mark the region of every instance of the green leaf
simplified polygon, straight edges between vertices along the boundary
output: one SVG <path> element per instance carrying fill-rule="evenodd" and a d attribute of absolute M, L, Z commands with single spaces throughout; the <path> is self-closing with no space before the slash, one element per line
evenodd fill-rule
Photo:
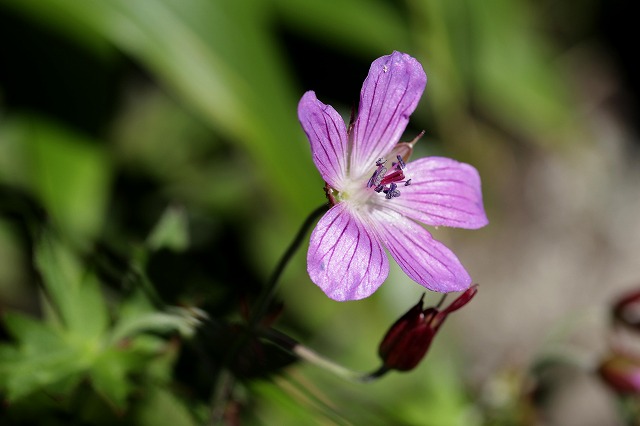
<path fill-rule="evenodd" d="M 190 337 L 194 334 L 196 326 L 200 324 L 203 313 L 197 310 L 182 308 L 174 308 L 169 312 L 151 312 L 144 314 L 140 314 L 134 317 L 124 318 L 117 322 L 112 331 L 111 342 L 114 344 L 123 339 L 144 332 L 177 332 L 186 337 Z"/>
<path fill-rule="evenodd" d="M 100 1 L 50 0 L 46 2 L 35 0 L 3 0 L 7 4 L 31 16 L 51 13 L 60 18 L 67 17 L 65 25 L 89 28 L 135 59 L 157 76 L 158 80 L 184 101 L 187 106 L 204 118 L 211 127 L 247 151 L 259 167 L 248 171 L 259 174 L 259 180 L 278 190 L 272 194 L 273 201 L 286 203 L 296 216 L 302 216 L 323 197 L 320 190 L 312 193 L 310 189 L 320 187 L 320 179 L 312 163 L 307 142 L 297 120 L 296 103 L 304 90 L 292 87 L 292 79 L 278 50 L 270 27 L 267 23 L 267 2 L 252 0 L 241 2 L 232 1 L 180 0 Z M 56 20 L 56 29 L 63 22 Z"/>
<path fill-rule="evenodd" d="M 64 389 L 68 389 L 70 383 L 75 382 L 79 379 L 79 373 L 91 363 L 91 355 L 79 350 L 69 343 L 64 335 L 50 326 L 39 321 L 17 313 L 5 313 L 4 321 L 8 331 L 17 340 L 16 345 L 0 345 L 0 387 L 6 391 L 9 401 L 14 401 L 46 387 L 53 388 L 60 384 Z"/>
<path fill-rule="evenodd" d="M 538 30 L 537 25 L 533 19 L 529 3 L 506 0 L 491 0 L 484 2 L 468 2 L 477 32 L 474 39 L 477 60 L 474 77 L 482 107 L 488 107 L 507 127 L 526 132 L 535 140 L 543 142 L 558 140 L 558 129 L 567 126 L 572 117 L 572 110 L 569 93 L 560 67 L 556 65 L 555 60 L 559 54 Z"/>
<path fill-rule="evenodd" d="M 145 293 L 141 290 L 133 293 L 120 304 L 117 314 L 117 320 L 110 332 L 110 345 L 114 345 L 124 339 L 130 338 L 143 333 L 151 332 L 156 333 L 177 332 L 186 337 L 190 337 L 194 334 L 195 330 L 207 317 L 206 313 L 195 307 L 169 307 L 162 311 L 156 310 L 149 301 Z"/>
<path fill-rule="evenodd" d="M 153 387 L 149 386 L 146 390 L 145 398 L 139 406 L 133 416 L 135 420 L 134 424 L 145 425 L 161 425 L 184 426 L 196 426 L 196 422 L 184 403 L 166 389 L 159 387 Z"/>
<path fill-rule="evenodd" d="M 172 206 L 165 210 L 165 211 L 147 239 L 147 245 L 150 250 L 156 251 L 163 248 L 167 248 L 176 251 L 183 251 L 189 246 L 189 237 L 188 220 L 186 212 L 184 209 L 176 206 Z"/>
<path fill-rule="evenodd" d="M 23 352 L 29 355 L 58 350 L 67 346 L 63 339 L 60 330 L 54 328 L 50 325 L 20 313 L 10 311 L 3 314 L 3 322 L 7 331 L 19 344 Z"/>
<path fill-rule="evenodd" d="M 89 347 L 98 345 L 108 325 L 108 312 L 98 281 L 92 273 L 87 272 L 72 251 L 49 233 L 45 233 L 37 243 L 35 256 L 36 265 L 42 276 L 44 285 L 53 303 L 55 309 L 60 315 L 69 336 L 76 338 L 80 345 Z"/>
<path fill-rule="evenodd" d="M 363 55 L 368 59 L 391 53 L 392 50 L 406 51 L 410 38 L 407 23 L 403 21 L 402 17 L 397 8 L 393 7 L 387 2 L 375 0 L 307 0 L 303 2 L 296 0 L 275 0 L 276 6 L 289 25 L 299 31 L 307 34 L 311 37 L 320 38 L 323 43 L 332 42 L 338 50 L 348 48 L 351 53 Z"/>
<path fill-rule="evenodd" d="M 107 400 L 110 404 L 118 410 L 123 411 L 126 407 L 126 400 L 133 388 L 128 375 L 133 369 L 127 352 L 110 349 L 102 353 L 96 360 L 89 372 L 91 383 L 97 393 Z"/>
<path fill-rule="evenodd" d="M 111 165 L 106 152 L 101 146 L 87 138 L 37 116 L 23 116 L 8 120 L 0 130 L 0 136 L 4 141 L 4 146 L 0 152 L 7 160 L 0 163 L 8 169 L 5 173 L 0 172 L 0 178 L 29 189 L 38 197 L 55 222 L 66 235 L 80 242 L 84 242 L 96 234 L 102 228 L 111 176 Z"/>

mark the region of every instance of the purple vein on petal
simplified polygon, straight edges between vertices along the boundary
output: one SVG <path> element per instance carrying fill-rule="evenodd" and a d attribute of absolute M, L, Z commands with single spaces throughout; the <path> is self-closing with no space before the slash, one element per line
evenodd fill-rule
<path fill-rule="evenodd" d="M 313 90 L 305 93 L 299 103 L 298 108 L 298 115 L 303 128 L 308 137 L 314 161 L 324 180 L 335 188 L 345 179 L 347 160 L 347 153 L 346 128 L 342 117 L 330 106 L 324 104 L 316 98 Z"/>
<path fill-rule="evenodd" d="M 392 82 L 388 78 L 383 96 L 377 96 L 380 91 L 377 88 L 377 81 L 372 104 L 379 103 L 380 105 L 377 110 L 377 115 L 374 119 L 368 117 L 364 131 L 358 142 L 366 149 L 360 151 L 366 150 L 367 154 L 361 154 L 360 161 L 367 163 L 372 161 L 367 161 L 384 155 L 384 149 L 380 149 L 379 141 L 372 141 L 373 135 L 378 135 L 380 140 L 387 140 L 392 142 L 391 146 L 397 142 L 393 140 L 392 135 L 386 134 L 404 120 L 408 120 L 409 114 L 405 113 L 412 108 L 409 104 L 402 113 L 398 114 L 398 109 L 403 102 L 407 94 L 409 85 L 409 81 L 407 80 L 402 94 L 399 101 L 396 103 L 392 113 L 385 111 L 388 119 L 385 124 L 380 124 L 382 112 L 386 108 L 384 100 L 388 98 L 388 92 Z"/>
<path fill-rule="evenodd" d="M 331 149 L 333 154 L 333 158 L 338 159 L 338 162 L 334 162 L 330 161 L 330 157 L 327 149 L 327 144 L 320 144 L 321 147 L 329 164 L 324 163 L 317 155 L 315 156 L 325 167 L 329 167 L 333 170 L 334 176 L 338 177 L 342 177 L 344 172 L 343 169 L 344 165 L 340 164 L 341 155 L 336 151 L 334 143 L 328 144 Z M 336 124 L 331 120 L 328 113 L 323 108 L 323 118 L 325 123 L 326 135 L 327 140 L 331 140 L 331 134 L 329 130 L 330 126 L 332 126 L 336 132 L 336 134 L 340 135 L 340 131 Z M 337 184 L 337 181 L 332 183 Z"/>
<path fill-rule="evenodd" d="M 345 203 L 339 203 L 331 209 L 319 222 L 311 236 L 310 247 L 307 258 L 307 268 L 313 282 L 319 286 L 328 296 L 336 300 L 351 300 L 360 299 L 373 293 L 386 277 L 388 273 L 388 261 L 379 242 L 375 241 L 360 217 L 350 210 Z"/>
<path fill-rule="evenodd" d="M 476 229 L 483 226 L 488 222 L 483 208 L 479 177 L 477 171 L 470 165 L 446 158 L 436 157 L 429 157 L 416 160 L 408 164 L 406 168 L 406 175 L 412 177 L 412 185 L 404 189 L 401 197 L 394 199 L 394 203 L 386 203 L 388 208 L 422 223 L 434 226 L 451 226 L 470 229 Z"/>
<path fill-rule="evenodd" d="M 379 238 L 383 241 L 392 256 L 408 276 L 428 289 L 441 292 L 458 291 L 467 288 L 471 282 L 470 277 L 453 252 L 441 243 L 433 239 L 429 232 L 413 221 L 394 211 L 387 209 L 378 209 L 373 211 L 374 226 Z"/>
<path fill-rule="evenodd" d="M 420 64 L 413 58 L 399 52 L 393 52 L 392 54 L 378 59 L 372 64 L 369 74 L 362 87 L 359 112 L 354 129 L 353 145 L 350 165 L 355 174 L 363 174 L 377 158 L 385 156 L 393 147 L 397 143 L 406 127 L 410 115 L 415 109 L 424 90 L 426 83 L 426 76 Z"/>

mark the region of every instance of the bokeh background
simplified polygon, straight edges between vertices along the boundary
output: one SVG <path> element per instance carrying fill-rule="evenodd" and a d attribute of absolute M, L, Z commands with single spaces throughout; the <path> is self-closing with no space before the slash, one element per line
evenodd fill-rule
<path fill-rule="evenodd" d="M 0 309 L 4 316 L 0 360 L 1 424 L 207 424 L 213 407 L 227 424 L 510 425 L 618 425 L 627 424 L 616 395 L 593 374 L 599 360 L 609 351 L 609 309 L 619 293 L 639 286 L 640 196 L 637 35 L 630 2 L 595 0 L 550 1 L 498 0 L 241 0 L 0 0 Z M 242 307 L 258 293 L 306 216 L 326 200 L 295 112 L 298 99 L 308 89 L 348 118 L 372 60 L 396 49 L 420 59 L 429 77 L 426 92 L 402 140 L 426 131 L 413 156 L 444 155 L 473 164 L 480 172 L 490 225 L 478 231 L 436 229 L 432 234 L 454 250 L 481 288 L 475 299 L 445 324 L 424 362 L 411 373 L 393 373 L 372 384 L 352 384 L 313 365 L 295 361 L 270 347 L 260 348 L 261 360 L 232 377 L 220 375 L 220 356 L 231 346 L 232 336 L 220 331 L 221 324 L 241 318 Z M 287 267 L 276 296 L 285 309 L 275 326 L 324 355 L 360 372 L 378 367 L 377 346 L 388 326 L 418 300 L 423 291 L 395 266 L 383 287 L 367 300 L 345 303 L 331 301 L 307 279 L 304 245 Z M 195 328 L 188 310 L 198 307 L 211 318 Z M 440 296 L 427 293 L 428 303 L 436 303 Z M 170 315 L 163 306 L 183 307 Z M 64 279 L 79 276 L 75 286 Z"/>

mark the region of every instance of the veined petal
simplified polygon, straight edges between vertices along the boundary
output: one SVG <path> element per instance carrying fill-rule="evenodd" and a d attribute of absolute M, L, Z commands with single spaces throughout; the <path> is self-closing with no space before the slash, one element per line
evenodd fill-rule
<path fill-rule="evenodd" d="M 323 179 L 333 188 L 340 189 L 347 171 L 347 143 L 346 126 L 341 116 L 330 106 L 324 104 L 317 99 L 313 91 L 308 91 L 302 97 L 298 106 L 298 117 L 310 143 L 313 160 Z"/>
<path fill-rule="evenodd" d="M 427 77 L 420 63 L 412 57 L 406 54 L 394 51 L 391 55 L 381 57 L 373 62 L 361 91 L 358 115 L 353 128 L 353 142 L 351 162 L 352 177 L 360 175 L 372 168 L 376 160 L 388 153 L 399 140 L 406 127 L 410 116 L 415 109 L 426 85 Z"/>
<path fill-rule="evenodd" d="M 330 298 L 340 301 L 361 299 L 369 296 L 378 288 L 387 277 L 389 268 L 387 256 L 381 245 L 363 222 L 361 218 L 350 210 L 346 203 L 339 203 L 330 209 L 321 219 L 312 233 L 307 258 L 307 269 L 312 281 L 322 289 Z"/>
<path fill-rule="evenodd" d="M 411 185 L 400 187 L 401 196 L 387 203 L 382 199 L 380 203 L 408 217 L 432 226 L 446 226 L 470 229 L 475 229 L 485 226 L 488 222 L 483 205 L 480 177 L 477 171 L 473 166 L 450 159 L 439 157 L 425 157 L 407 164 L 404 170 L 405 176 L 411 179 Z"/>
<path fill-rule="evenodd" d="M 391 209 L 378 209 L 371 210 L 370 219 L 377 235 L 406 274 L 415 281 L 430 290 L 440 292 L 463 291 L 471 285 L 471 278 L 454 253 L 441 243 L 435 240 L 427 230 L 412 220 Z"/>

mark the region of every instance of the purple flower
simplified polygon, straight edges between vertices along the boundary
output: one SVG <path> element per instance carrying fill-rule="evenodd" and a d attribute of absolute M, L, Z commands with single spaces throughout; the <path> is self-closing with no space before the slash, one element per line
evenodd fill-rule
<path fill-rule="evenodd" d="M 441 292 L 463 291 L 471 285 L 471 278 L 455 255 L 419 224 L 477 229 L 488 223 L 483 207 L 479 175 L 474 167 L 447 158 L 430 157 L 407 162 L 414 143 L 398 143 L 426 85 L 426 76 L 420 63 L 409 55 L 394 51 L 391 55 L 381 57 L 373 62 L 361 91 L 358 115 L 348 130 L 340 115 L 330 106 L 319 101 L 313 91 L 306 92 L 298 104 L 298 117 L 310 142 L 314 162 L 326 184 L 326 191 L 332 206 L 317 225 L 311 236 L 307 259 L 309 276 L 330 298 L 341 301 L 361 299 L 372 295 L 387 277 L 389 268 L 385 247 L 409 277 L 430 290 Z"/>

